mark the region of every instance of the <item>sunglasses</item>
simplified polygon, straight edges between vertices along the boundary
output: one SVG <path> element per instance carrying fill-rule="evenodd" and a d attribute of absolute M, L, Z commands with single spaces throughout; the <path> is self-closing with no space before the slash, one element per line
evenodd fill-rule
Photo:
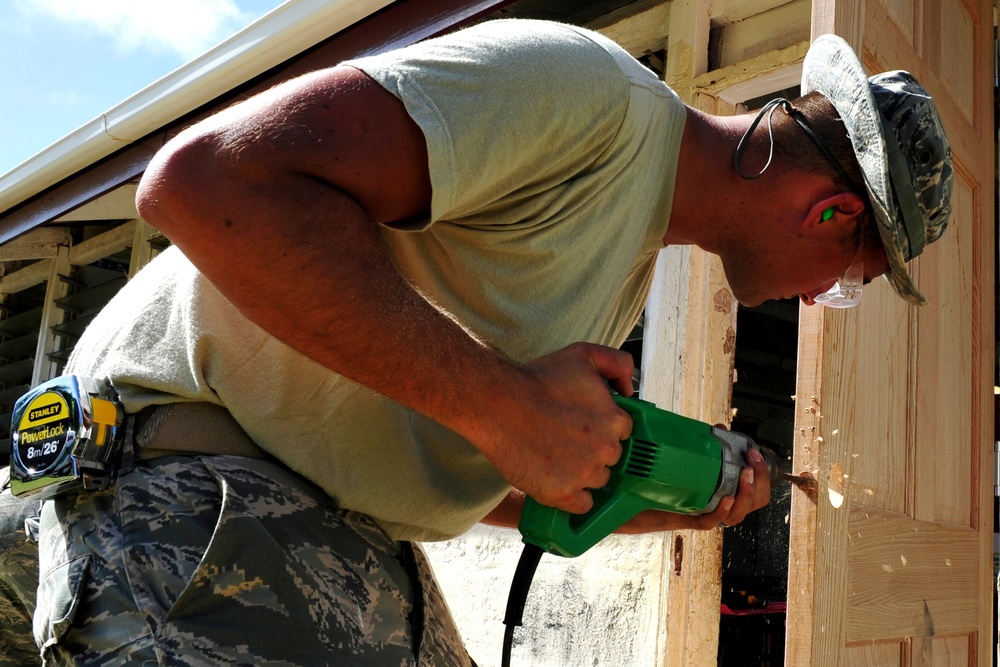
<path fill-rule="evenodd" d="M 858 241 L 855 256 L 846 272 L 837 283 L 827 291 L 814 297 L 814 303 L 833 308 L 850 308 L 856 306 L 860 303 L 864 281 L 864 251 L 861 234 L 861 227 L 859 223 L 857 239 Z"/>

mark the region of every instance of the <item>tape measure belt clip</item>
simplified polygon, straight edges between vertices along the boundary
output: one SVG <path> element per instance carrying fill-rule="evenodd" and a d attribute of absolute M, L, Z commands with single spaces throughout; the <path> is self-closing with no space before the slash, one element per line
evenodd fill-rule
<path fill-rule="evenodd" d="M 11 490 L 14 495 L 44 498 L 109 488 L 119 477 L 133 470 L 135 463 L 172 455 L 203 456 L 228 455 L 274 461 L 273 457 L 257 445 L 224 406 L 206 402 L 178 402 L 149 406 L 128 416 L 110 380 L 74 375 L 64 375 L 38 385 L 19 399 L 14 407 L 11 429 Z"/>
<path fill-rule="evenodd" d="M 32 496 L 44 499 L 82 490 L 101 490 L 107 488 L 121 471 L 122 462 L 130 462 L 132 456 L 123 456 L 125 449 L 130 449 L 130 438 L 124 437 L 132 421 L 126 418 L 122 404 L 110 380 L 65 374 L 34 387 L 16 402 L 12 414 L 11 437 L 11 490 L 15 496 Z"/>

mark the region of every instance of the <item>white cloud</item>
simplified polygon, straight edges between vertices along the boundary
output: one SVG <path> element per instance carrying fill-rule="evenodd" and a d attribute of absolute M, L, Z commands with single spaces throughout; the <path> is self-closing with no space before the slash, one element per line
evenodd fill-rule
<path fill-rule="evenodd" d="M 116 49 L 125 54 L 146 50 L 173 53 L 187 60 L 204 52 L 252 21 L 256 15 L 240 10 L 234 0 L 21 0 L 22 7 L 35 14 L 77 26 L 80 30 L 97 31 L 111 39 Z"/>
<path fill-rule="evenodd" d="M 82 99 L 81 93 L 77 91 L 59 89 L 61 90 L 49 90 L 44 93 L 42 99 L 49 105 L 59 108 L 75 107 L 81 103 Z"/>

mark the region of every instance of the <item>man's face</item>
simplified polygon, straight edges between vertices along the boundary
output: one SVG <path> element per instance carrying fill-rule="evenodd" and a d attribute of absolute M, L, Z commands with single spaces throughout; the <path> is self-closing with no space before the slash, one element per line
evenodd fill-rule
<path fill-rule="evenodd" d="M 786 298 L 799 298 L 807 305 L 813 305 L 817 296 L 828 291 L 845 276 L 852 265 L 860 262 L 863 266 L 863 284 L 867 283 L 889 270 L 888 262 L 875 233 L 859 254 L 859 242 L 844 243 L 830 234 L 803 234 L 755 261 L 749 255 L 723 260 L 727 277 L 739 302 L 747 307 L 755 307 L 768 300 Z"/>
<path fill-rule="evenodd" d="M 862 247 L 860 237 L 854 260 L 845 273 L 837 282 L 843 288 L 846 281 L 852 280 L 857 284 L 866 285 L 876 278 L 882 276 L 890 270 L 889 264 L 881 242 L 875 237 Z M 817 290 L 810 290 L 799 294 L 799 297 L 805 305 L 813 305 L 824 300 L 832 285 Z"/>

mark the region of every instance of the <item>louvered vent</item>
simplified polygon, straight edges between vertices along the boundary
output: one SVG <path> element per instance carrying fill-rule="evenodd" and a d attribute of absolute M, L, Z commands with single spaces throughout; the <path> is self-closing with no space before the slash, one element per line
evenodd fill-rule
<path fill-rule="evenodd" d="M 646 478 L 650 477 L 656 465 L 658 457 L 659 449 L 655 444 L 640 440 L 633 440 L 631 451 L 628 462 L 625 469 L 626 473 L 634 476 Z"/>

